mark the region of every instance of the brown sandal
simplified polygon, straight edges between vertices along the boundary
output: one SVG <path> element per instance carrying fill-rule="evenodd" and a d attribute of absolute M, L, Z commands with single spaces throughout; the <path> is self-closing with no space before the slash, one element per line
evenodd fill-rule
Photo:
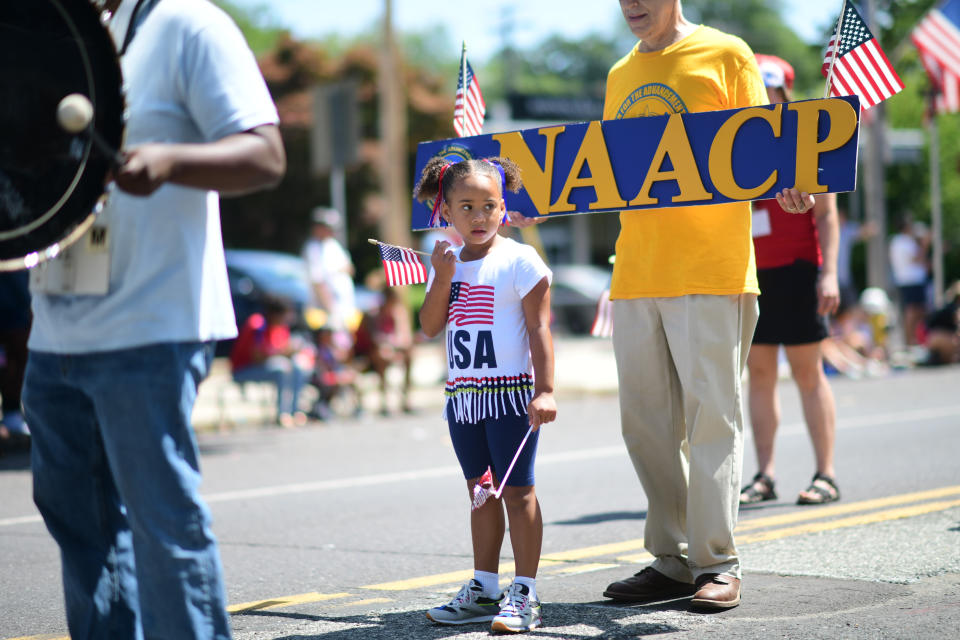
<path fill-rule="evenodd" d="M 754 477 L 750 484 L 743 488 L 740 495 L 740 504 L 752 504 L 765 501 L 778 499 L 774 489 L 774 480 L 762 472 L 758 472 Z"/>
<path fill-rule="evenodd" d="M 817 472 L 814 476 L 810 486 L 804 492 L 814 495 L 811 497 L 807 497 L 801 494 L 797 497 L 797 505 L 813 505 L 826 504 L 840 500 L 840 493 L 838 488 L 834 479 L 824 474 Z"/>

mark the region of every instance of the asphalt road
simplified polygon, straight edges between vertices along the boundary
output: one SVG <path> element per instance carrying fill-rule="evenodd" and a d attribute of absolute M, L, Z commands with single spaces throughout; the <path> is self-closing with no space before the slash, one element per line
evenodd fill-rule
<path fill-rule="evenodd" d="M 642 606 L 612 606 L 600 596 L 607 583 L 638 571 L 648 560 L 641 542 L 646 502 L 620 440 L 616 398 L 612 395 L 564 393 L 557 422 L 544 428 L 537 465 L 538 489 L 545 520 L 544 554 L 537 588 L 544 602 L 544 627 L 531 635 L 552 638 L 711 637 L 719 633 L 738 638 L 956 638 L 960 623 L 960 368 L 913 371 L 862 381 L 833 380 L 839 415 L 837 463 L 842 502 L 822 507 L 798 507 L 792 502 L 814 473 L 812 454 L 792 382 L 782 383 L 783 423 L 778 440 L 778 490 L 782 500 L 742 510 L 738 538 L 745 565 L 742 605 L 724 614 L 689 614 L 685 600 Z M 442 628 L 428 623 L 422 611 L 449 598 L 471 573 L 467 496 L 437 404 L 416 415 L 310 425 L 296 430 L 249 427 L 201 436 L 206 495 L 212 508 L 223 557 L 235 636 L 239 640 L 364 640 L 382 638 L 479 638 L 489 636 L 486 626 Z M 57 551 L 31 503 L 28 462 L 25 456 L 6 456 L 0 466 L 0 638 L 65 638 Z M 505 583 L 512 565 L 509 541 L 504 545 L 501 576 Z M 750 438 L 744 477 L 756 471 Z"/>

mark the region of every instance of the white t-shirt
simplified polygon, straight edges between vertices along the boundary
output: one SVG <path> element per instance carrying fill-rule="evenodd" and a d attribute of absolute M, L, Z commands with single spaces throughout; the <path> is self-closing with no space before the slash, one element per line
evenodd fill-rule
<path fill-rule="evenodd" d="M 310 283 L 326 283 L 330 288 L 334 303 L 334 309 L 329 310 L 334 327 L 341 328 L 349 325 L 350 318 L 356 311 L 354 282 L 350 274 L 352 262 L 349 255 L 335 238 L 311 239 L 304 245 L 303 256 L 307 266 Z"/>
<path fill-rule="evenodd" d="M 223 252 L 217 193 L 167 184 L 146 199 L 113 189 L 98 222 L 109 228 L 110 271 L 108 292 L 101 296 L 48 295 L 36 292 L 33 298 L 34 321 L 29 346 L 33 350 L 63 353 L 82 353 L 134 347 L 157 342 L 216 340 L 237 335 Z M 151 142 L 205 143 L 278 121 L 277 112 L 255 60 L 239 29 L 227 15 L 206 0 L 161 0 L 143 22 L 121 62 L 128 110 L 125 147 Z M 115 42 L 122 43 L 133 2 L 122 3 L 110 26 Z"/>
<path fill-rule="evenodd" d="M 483 259 L 457 264 L 452 283 L 446 330 L 446 349 L 448 360 L 448 378 L 445 389 L 448 405 L 452 407 L 457 421 L 471 423 L 486 418 L 496 418 L 507 412 L 524 416 L 534 388 L 533 370 L 522 300 L 543 278 L 552 279 L 552 273 L 532 247 L 504 238 L 502 242 Z M 432 287 L 436 273 L 431 269 L 426 290 Z M 451 250 L 459 257 L 463 247 Z"/>
<path fill-rule="evenodd" d="M 892 237 L 889 248 L 890 263 L 894 281 L 897 286 L 907 286 L 923 284 L 926 282 L 927 272 L 925 265 L 915 261 L 920 250 L 918 242 L 910 235 L 899 233 Z"/>

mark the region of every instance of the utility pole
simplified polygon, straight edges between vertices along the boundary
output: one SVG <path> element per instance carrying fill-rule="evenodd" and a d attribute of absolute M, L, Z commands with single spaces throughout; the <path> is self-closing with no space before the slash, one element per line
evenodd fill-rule
<path fill-rule="evenodd" d="M 929 169 L 930 173 L 932 238 L 934 289 L 934 303 L 937 309 L 944 304 L 944 289 L 943 246 L 942 202 L 940 174 L 938 115 L 935 108 L 932 108 L 928 127 L 929 135 Z M 931 97 L 931 105 L 934 99 Z"/>
<path fill-rule="evenodd" d="M 410 246 L 411 198 L 406 176 L 407 158 L 407 130 L 406 103 L 402 89 L 401 66 L 392 23 L 392 0 L 384 0 L 383 39 L 379 64 L 379 106 L 380 140 L 382 147 L 380 172 L 383 192 L 387 206 L 384 214 L 379 223 L 381 238 L 385 242 L 401 246 Z"/>
<path fill-rule="evenodd" d="M 864 182 L 865 192 L 863 202 L 865 206 L 865 221 L 872 221 L 877 233 L 867 241 L 867 286 L 881 288 L 885 290 L 889 289 L 885 187 L 885 163 L 886 149 L 885 130 L 886 124 L 884 103 L 880 103 L 871 108 L 872 121 L 866 126 L 867 134 L 864 139 Z M 866 0 L 865 7 L 866 12 L 865 19 L 872 32 L 876 34 L 878 30 L 875 19 L 875 0 Z"/>

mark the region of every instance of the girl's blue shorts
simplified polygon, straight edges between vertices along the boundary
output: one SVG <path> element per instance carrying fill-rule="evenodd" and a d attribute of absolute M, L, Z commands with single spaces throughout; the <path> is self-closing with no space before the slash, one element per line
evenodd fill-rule
<path fill-rule="evenodd" d="M 447 408 L 447 417 L 451 439 L 458 459 L 466 479 L 478 478 L 485 472 L 488 466 L 492 468 L 498 481 L 502 479 L 529 427 L 528 417 L 509 414 L 493 419 L 484 419 L 476 423 L 457 423 L 451 409 Z M 530 434 L 506 482 L 507 486 L 531 486 L 535 485 L 534 464 L 540 430 Z"/>

